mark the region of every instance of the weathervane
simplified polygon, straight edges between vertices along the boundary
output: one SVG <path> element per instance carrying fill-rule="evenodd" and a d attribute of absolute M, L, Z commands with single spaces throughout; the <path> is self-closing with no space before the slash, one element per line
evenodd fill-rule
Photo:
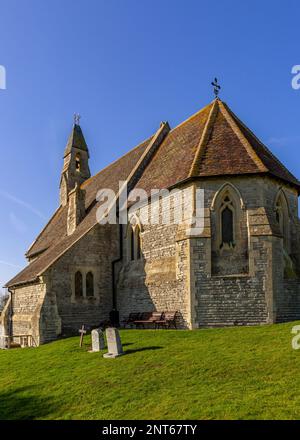
<path fill-rule="evenodd" d="M 80 121 L 81 115 L 77 113 L 74 113 L 74 123 L 75 125 L 79 125 Z"/>
<path fill-rule="evenodd" d="M 219 92 L 221 88 L 221 87 L 218 83 L 218 81 L 216 77 L 213 82 L 211 84 L 214 88 L 214 92 L 216 99 L 218 96 Z"/>

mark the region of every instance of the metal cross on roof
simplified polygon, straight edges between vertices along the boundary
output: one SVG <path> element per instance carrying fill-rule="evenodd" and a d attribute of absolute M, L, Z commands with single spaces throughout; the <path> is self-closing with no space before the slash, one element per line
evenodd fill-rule
<path fill-rule="evenodd" d="M 218 83 L 218 81 L 216 77 L 213 82 L 211 84 L 214 88 L 214 92 L 216 99 L 218 96 L 219 92 L 221 88 L 221 87 Z"/>
<path fill-rule="evenodd" d="M 75 125 L 79 125 L 81 117 L 81 115 L 77 113 L 74 113 L 74 123 Z"/>

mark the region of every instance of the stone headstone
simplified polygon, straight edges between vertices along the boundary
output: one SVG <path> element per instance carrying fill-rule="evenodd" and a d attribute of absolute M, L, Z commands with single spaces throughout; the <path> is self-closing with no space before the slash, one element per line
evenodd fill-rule
<path fill-rule="evenodd" d="M 4 325 L 0 325 L 0 349 L 6 349 L 7 347 L 7 338 L 5 336 L 5 330 Z"/>
<path fill-rule="evenodd" d="M 103 357 L 108 358 L 115 358 L 124 354 L 122 346 L 120 337 L 119 332 L 116 328 L 107 328 L 106 331 L 106 337 L 108 349 L 108 353 L 104 354 Z"/>
<path fill-rule="evenodd" d="M 105 348 L 105 344 L 104 335 L 101 329 L 95 329 L 91 331 L 92 343 L 92 352 L 99 352 L 99 351 L 104 349 Z"/>

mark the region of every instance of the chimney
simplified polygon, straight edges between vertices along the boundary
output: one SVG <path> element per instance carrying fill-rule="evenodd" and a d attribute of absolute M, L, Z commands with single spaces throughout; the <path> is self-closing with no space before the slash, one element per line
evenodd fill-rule
<path fill-rule="evenodd" d="M 81 189 L 76 182 L 75 188 L 69 192 L 68 198 L 69 200 L 68 205 L 67 228 L 67 235 L 72 235 L 75 230 L 80 222 L 81 222 L 85 215 L 85 191 Z"/>

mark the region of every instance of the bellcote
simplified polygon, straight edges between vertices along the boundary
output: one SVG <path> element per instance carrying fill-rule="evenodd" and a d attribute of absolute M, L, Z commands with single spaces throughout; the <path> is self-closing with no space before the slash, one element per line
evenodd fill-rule
<path fill-rule="evenodd" d="M 89 151 L 81 129 L 78 123 L 74 123 L 73 127 L 64 152 L 64 161 L 60 184 L 60 205 L 65 206 L 68 202 L 68 194 L 74 189 L 76 184 L 79 186 L 90 177 L 89 160 Z"/>

